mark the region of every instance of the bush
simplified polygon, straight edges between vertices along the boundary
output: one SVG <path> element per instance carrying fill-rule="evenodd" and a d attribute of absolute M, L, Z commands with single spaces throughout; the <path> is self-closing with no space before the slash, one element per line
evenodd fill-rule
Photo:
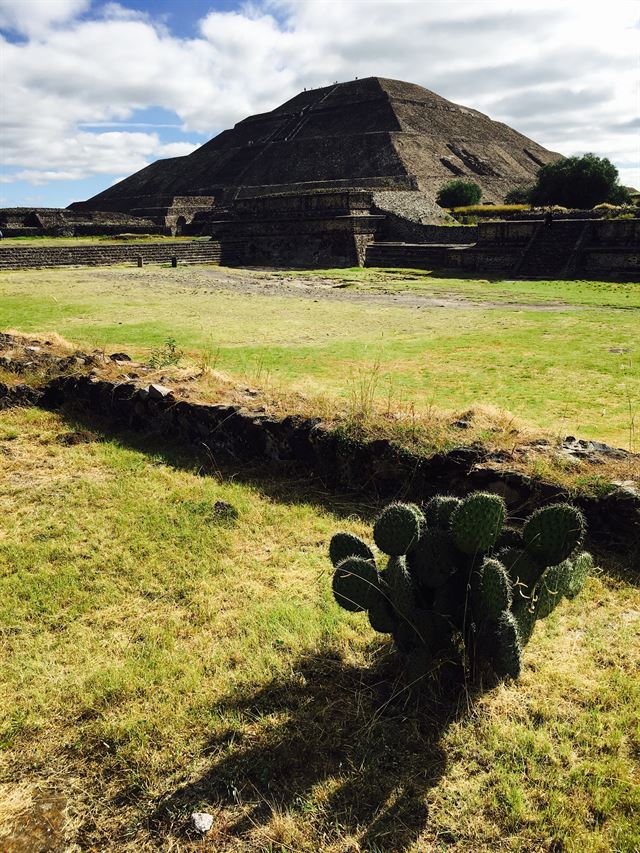
<path fill-rule="evenodd" d="M 623 203 L 631 199 L 629 191 L 618 183 L 618 173 L 616 167 L 606 158 L 600 158 L 593 154 L 586 154 L 581 157 L 568 157 L 546 165 L 539 170 L 536 183 L 531 192 L 531 202 L 539 205 L 558 204 L 573 208 L 586 209 L 603 202 Z"/>
<path fill-rule="evenodd" d="M 482 192 L 480 187 L 476 183 L 459 179 L 455 179 L 445 184 L 439 191 L 436 197 L 436 201 L 441 207 L 450 208 L 459 206 L 472 205 L 477 204 L 480 200 Z"/>
<path fill-rule="evenodd" d="M 582 513 L 570 504 L 558 503 L 536 511 L 525 522 L 521 531 L 504 524 L 507 515 L 504 501 L 496 495 L 474 492 L 462 500 L 449 496 L 436 496 L 422 509 L 412 504 L 395 503 L 385 507 L 374 524 L 373 537 L 378 549 L 389 556 L 385 567 L 379 570 L 374 553 L 366 542 L 350 534 L 336 533 L 328 550 L 335 569 L 332 585 L 336 602 L 351 612 L 366 611 L 372 628 L 391 635 L 399 652 L 406 657 L 411 680 L 418 680 L 440 662 L 457 662 L 459 677 L 479 676 L 487 668 L 500 678 L 519 676 L 522 650 L 528 641 L 538 620 L 548 616 L 563 597 L 573 598 L 581 589 L 593 564 L 590 554 L 579 551 L 586 531 Z"/>
<path fill-rule="evenodd" d="M 527 205 L 529 203 L 533 187 L 516 187 L 508 192 L 505 196 L 504 199 L 505 204 Z"/>

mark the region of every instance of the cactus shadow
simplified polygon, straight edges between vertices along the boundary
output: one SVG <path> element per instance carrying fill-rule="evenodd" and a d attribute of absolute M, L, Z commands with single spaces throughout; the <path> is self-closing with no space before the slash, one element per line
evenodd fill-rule
<path fill-rule="evenodd" d="M 373 667 L 361 667 L 345 662 L 336 653 L 322 653 L 301 657 L 285 678 L 277 678 L 258 690 L 223 700 L 212 709 L 223 720 L 234 721 L 214 733 L 205 750 L 209 766 L 200 777 L 176 789 L 158 803 L 150 819 L 151 829 L 159 839 L 180 826 L 186 829 L 190 812 L 201 808 L 221 815 L 230 844 L 269 837 L 269 824 L 275 814 L 285 813 L 328 844 L 357 836 L 361 850 L 390 852 L 407 850 L 429 825 L 428 793 L 443 775 L 447 761 L 440 741 L 449 724 L 469 710 L 469 697 L 452 688 L 408 693 L 403 682 L 393 682 L 398 667 L 396 655 L 384 650 Z"/>

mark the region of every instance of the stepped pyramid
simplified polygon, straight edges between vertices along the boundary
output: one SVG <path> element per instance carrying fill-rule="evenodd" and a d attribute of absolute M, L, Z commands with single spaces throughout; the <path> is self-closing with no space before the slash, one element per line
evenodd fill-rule
<path fill-rule="evenodd" d="M 456 177 L 473 180 L 481 186 L 485 201 L 502 201 L 509 188 L 532 183 L 539 168 L 559 157 L 521 134 L 475 110 L 455 104 L 416 84 L 373 77 L 302 92 L 272 111 L 248 117 L 187 156 L 158 161 L 90 199 L 70 206 L 77 210 L 120 211 L 138 215 L 170 205 L 175 197 L 203 196 L 215 199 L 215 205 L 226 205 L 240 198 L 324 189 L 410 190 L 433 199 L 443 183 Z"/>

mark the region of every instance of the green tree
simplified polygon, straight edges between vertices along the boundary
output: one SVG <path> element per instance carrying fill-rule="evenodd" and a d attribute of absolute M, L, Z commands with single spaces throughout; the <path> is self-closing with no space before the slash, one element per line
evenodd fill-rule
<path fill-rule="evenodd" d="M 511 190 L 505 195 L 504 202 L 507 204 L 527 204 L 529 203 L 533 187 L 520 187 L 517 187 Z"/>
<path fill-rule="evenodd" d="M 576 156 L 560 159 L 541 168 L 537 177 L 537 182 L 532 191 L 531 200 L 534 204 L 556 204 L 568 207 L 586 209 L 606 201 L 621 203 L 619 199 L 626 199 L 628 193 L 618 182 L 618 170 L 608 159 L 589 153 L 580 157 Z"/>
<path fill-rule="evenodd" d="M 442 207 L 448 208 L 471 205 L 477 204 L 480 200 L 482 192 L 480 187 L 476 183 L 459 179 L 455 179 L 445 184 L 438 192 L 436 198 L 437 203 Z"/>

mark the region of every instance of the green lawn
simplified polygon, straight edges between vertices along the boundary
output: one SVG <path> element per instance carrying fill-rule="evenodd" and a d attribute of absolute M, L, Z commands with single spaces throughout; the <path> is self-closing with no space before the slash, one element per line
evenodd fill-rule
<path fill-rule="evenodd" d="M 503 684 L 480 697 L 390 698 L 397 661 L 360 615 L 348 614 L 332 602 L 326 547 L 335 528 L 367 532 L 360 507 L 311 491 L 306 483 L 253 479 L 223 471 L 217 478 L 199 476 L 192 463 L 126 435 L 68 447 L 58 438 L 78 426 L 40 410 L 13 410 L 0 413 L 0 847 L 18 853 L 43 849 L 227 851 L 338 853 L 531 850 L 632 852 L 638 849 L 640 717 L 639 647 L 640 593 L 636 583 L 607 563 L 574 601 L 564 603 L 537 628 L 525 654 L 523 675 L 517 684 Z M 185 835 L 186 818 L 196 808 L 213 813 L 215 825 L 205 842 Z M 239 514 L 235 521 L 215 513 L 216 501 L 233 503 Z"/>
<path fill-rule="evenodd" d="M 344 270 L 279 274 L 233 270 L 223 274 L 273 283 L 297 276 L 302 282 L 320 276 L 339 284 L 355 298 L 341 300 L 278 295 L 275 286 L 266 293 L 224 290 L 216 284 L 216 268 L 123 268 L 0 272 L 0 328 L 57 332 L 80 345 L 129 350 L 142 355 L 171 337 L 197 359 L 203 357 L 243 381 L 346 399 L 365 382 L 387 406 L 425 411 L 434 406 L 457 412 L 481 403 L 507 410 L 531 425 L 638 449 L 637 426 L 640 397 L 640 284 L 601 282 L 496 282 L 435 278 L 413 271 Z M 459 307 L 403 304 L 378 293 L 382 291 L 454 298 Z"/>

